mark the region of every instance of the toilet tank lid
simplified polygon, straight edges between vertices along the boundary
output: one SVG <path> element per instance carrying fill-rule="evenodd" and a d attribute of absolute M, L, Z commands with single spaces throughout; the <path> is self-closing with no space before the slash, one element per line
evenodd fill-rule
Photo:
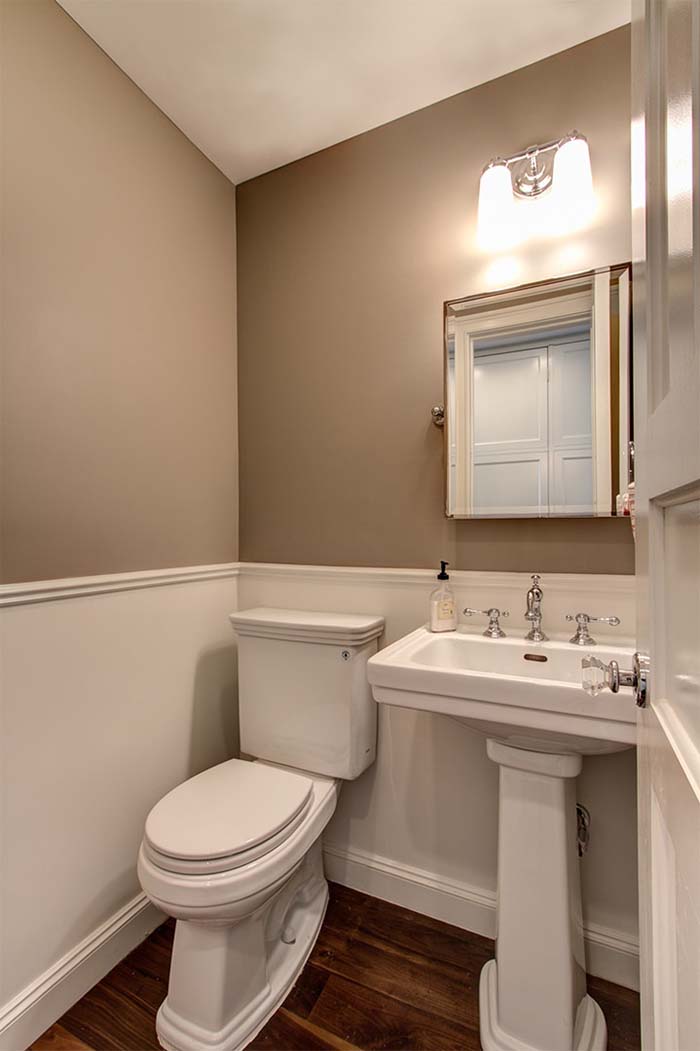
<path fill-rule="evenodd" d="M 380 636 L 384 629 L 384 617 L 374 615 L 261 607 L 230 613 L 229 618 L 237 635 L 352 646 L 362 645 Z"/>

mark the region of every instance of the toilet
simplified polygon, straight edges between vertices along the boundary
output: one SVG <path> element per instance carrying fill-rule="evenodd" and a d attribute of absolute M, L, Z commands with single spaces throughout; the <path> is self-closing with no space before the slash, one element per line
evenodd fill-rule
<path fill-rule="evenodd" d="M 322 865 L 321 836 L 335 809 L 342 780 L 354 780 L 374 761 L 376 753 L 376 708 L 367 680 L 366 667 L 384 627 L 383 617 L 267 608 L 256 608 L 229 615 L 238 636 L 240 747 L 252 760 L 231 759 L 199 774 L 169 792 L 149 813 L 138 858 L 138 875 L 144 892 L 157 907 L 177 920 L 167 998 L 158 1012 L 156 1027 L 160 1044 L 169 1051 L 234 1051 L 250 1042 L 285 998 L 312 950 L 325 913 L 329 893 Z"/>

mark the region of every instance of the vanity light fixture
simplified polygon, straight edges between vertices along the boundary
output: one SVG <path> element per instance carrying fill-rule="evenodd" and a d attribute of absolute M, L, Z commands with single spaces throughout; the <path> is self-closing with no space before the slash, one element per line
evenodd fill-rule
<path fill-rule="evenodd" d="M 567 233 L 586 225 L 591 219 L 595 204 L 588 142 L 584 136 L 574 130 L 561 139 L 530 147 L 524 151 L 505 158 L 494 158 L 483 169 L 480 182 L 478 221 L 478 238 L 482 247 L 489 250 L 501 250 L 511 247 L 523 239 L 523 222 L 527 220 L 521 209 L 521 202 L 533 201 L 545 195 L 549 200 L 547 221 L 542 223 L 543 213 L 532 219 L 533 232 Z"/>

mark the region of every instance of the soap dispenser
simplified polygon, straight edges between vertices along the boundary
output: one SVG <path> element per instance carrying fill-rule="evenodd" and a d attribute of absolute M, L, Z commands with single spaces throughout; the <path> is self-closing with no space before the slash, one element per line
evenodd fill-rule
<path fill-rule="evenodd" d="M 449 563 L 441 560 L 441 570 L 437 577 L 438 585 L 430 594 L 429 607 L 429 627 L 432 632 L 454 631 L 457 627 L 457 617 L 455 597 L 449 583 L 449 576 L 446 572 L 446 568 Z"/>

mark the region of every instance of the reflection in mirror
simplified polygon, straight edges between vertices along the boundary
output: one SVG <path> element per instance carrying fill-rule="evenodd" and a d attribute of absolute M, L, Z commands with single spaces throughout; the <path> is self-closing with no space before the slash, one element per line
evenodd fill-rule
<path fill-rule="evenodd" d="M 632 437 L 630 399 L 630 267 L 626 265 L 450 302 L 445 305 L 445 350 L 447 473 L 447 515 L 453 517 L 491 517 L 609 516 L 618 512 L 630 478 L 629 448 Z"/>

